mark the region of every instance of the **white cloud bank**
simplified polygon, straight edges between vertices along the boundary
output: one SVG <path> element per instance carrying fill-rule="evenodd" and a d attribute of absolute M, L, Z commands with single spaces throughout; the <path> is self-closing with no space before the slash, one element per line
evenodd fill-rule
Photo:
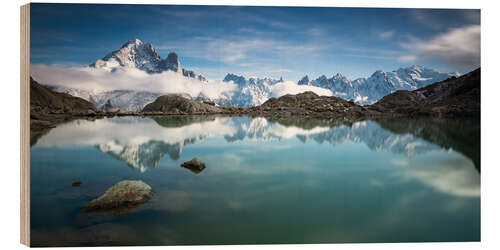
<path fill-rule="evenodd" d="M 302 93 L 307 91 L 311 91 L 321 96 L 331 96 L 334 94 L 330 90 L 318 87 L 305 85 L 299 85 L 293 82 L 289 81 L 285 81 L 276 84 L 271 87 L 271 93 L 273 97 L 279 97 L 288 94 L 297 94 Z"/>
<path fill-rule="evenodd" d="M 197 96 L 201 94 L 210 98 L 217 98 L 224 94 L 230 94 L 236 90 L 237 85 L 233 83 L 214 81 L 204 82 L 191 78 L 186 77 L 178 73 L 170 71 L 166 71 L 158 74 L 149 74 L 139 69 L 124 67 L 118 68 L 111 72 L 105 70 L 88 67 L 75 67 L 49 66 L 41 64 L 31 64 L 31 73 L 34 79 L 43 84 L 86 90 L 97 92 L 117 90 L 128 90 L 147 91 L 157 93 L 186 93 L 192 96 Z"/>
<path fill-rule="evenodd" d="M 225 82 L 210 80 L 207 82 L 203 82 L 196 79 L 185 77 L 177 72 L 167 71 L 157 74 L 149 74 L 139 69 L 124 67 L 117 68 L 111 72 L 103 69 L 99 69 L 88 67 L 67 67 L 56 65 L 50 66 L 42 64 L 31 64 L 31 74 L 35 80 L 43 84 L 55 86 L 85 90 L 93 92 L 101 92 L 117 90 L 127 90 L 146 91 L 156 93 L 186 93 L 194 97 L 201 95 L 213 99 L 220 98 L 224 96 L 232 96 L 238 89 L 237 85 L 233 82 Z M 332 96 L 332 91 L 322 88 L 312 86 L 300 85 L 290 81 L 284 81 L 271 86 L 271 97 L 279 97 L 288 94 L 297 94 L 310 91 L 322 96 Z"/>

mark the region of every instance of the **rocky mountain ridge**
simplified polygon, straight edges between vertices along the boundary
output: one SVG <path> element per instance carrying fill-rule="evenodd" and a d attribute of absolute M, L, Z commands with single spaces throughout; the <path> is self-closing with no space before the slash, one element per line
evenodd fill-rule
<path fill-rule="evenodd" d="M 452 77 L 457 77 L 461 75 L 457 72 L 442 73 L 432 69 L 421 66 L 414 65 L 409 67 L 403 68 L 389 72 L 378 70 L 369 77 L 365 78 L 359 78 L 351 81 L 346 77 L 338 73 L 330 78 L 323 75 L 314 80 L 310 80 L 307 75 L 297 82 L 300 85 L 306 85 L 319 87 L 331 90 L 334 96 L 340 97 L 347 100 L 352 100 L 356 103 L 362 105 L 373 104 L 381 98 L 398 90 L 415 90 L 436 82 L 439 82 Z"/>

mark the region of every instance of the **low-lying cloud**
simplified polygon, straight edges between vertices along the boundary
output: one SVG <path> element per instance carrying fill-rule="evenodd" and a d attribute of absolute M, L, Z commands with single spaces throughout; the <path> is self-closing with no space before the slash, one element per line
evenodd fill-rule
<path fill-rule="evenodd" d="M 330 90 L 318 87 L 305 85 L 299 85 L 293 82 L 289 81 L 285 81 L 276 84 L 271 87 L 271 93 L 273 97 L 279 97 L 288 94 L 297 94 L 302 93 L 307 91 L 311 91 L 321 96 L 331 96 L 334 94 Z"/>
<path fill-rule="evenodd" d="M 166 71 L 158 74 L 149 74 L 139 69 L 124 67 L 116 68 L 112 72 L 102 69 L 87 67 L 66 67 L 57 65 L 31 64 L 31 73 L 33 78 L 42 84 L 90 91 L 96 93 L 117 90 L 125 90 L 146 91 L 156 93 L 166 93 L 188 94 L 194 97 L 202 95 L 209 98 L 214 99 L 220 98 L 224 96 L 232 96 L 238 89 L 237 84 L 230 82 L 225 82 L 210 80 L 207 82 L 203 82 L 196 79 L 186 77 L 178 73 L 170 71 Z M 279 97 L 288 94 L 297 94 L 310 91 L 322 96 L 332 96 L 333 94 L 331 90 L 313 86 L 299 85 L 291 81 L 284 81 L 271 86 L 271 97 Z"/>
<path fill-rule="evenodd" d="M 192 96 L 196 96 L 203 95 L 209 98 L 217 98 L 225 94 L 231 95 L 237 88 L 236 84 L 229 82 L 212 81 L 204 82 L 191 78 L 186 77 L 178 73 L 170 71 L 166 71 L 158 74 L 149 74 L 139 69 L 124 67 L 117 68 L 111 72 L 101 69 L 86 67 L 77 67 L 49 66 L 41 64 L 31 64 L 31 73 L 34 79 L 43 84 L 57 86 L 93 91 L 94 92 L 118 90 L 128 90 L 147 91 L 157 93 L 186 93 Z"/>

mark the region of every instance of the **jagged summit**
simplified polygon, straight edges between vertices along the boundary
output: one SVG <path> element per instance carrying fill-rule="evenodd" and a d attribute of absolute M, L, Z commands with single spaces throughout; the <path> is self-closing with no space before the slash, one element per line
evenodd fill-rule
<path fill-rule="evenodd" d="M 308 75 L 305 75 L 302 79 L 298 81 L 298 85 L 310 85 L 311 83 Z"/>
<path fill-rule="evenodd" d="M 135 39 L 127 41 L 126 43 L 122 45 L 122 48 L 127 47 L 133 45 L 138 46 L 144 43 L 140 40 L 141 39 L 136 38 Z"/>
<path fill-rule="evenodd" d="M 140 39 L 136 38 L 125 42 L 119 50 L 114 51 L 108 54 L 103 58 L 97 60 L 93 63 L 89 65 L 90 67 L 99 68 L 111 71 L 115 70 L 117 68 L 122 67 L 137 68 L 151 74 L 156 73 L 161 73 L 167 70 L 180 73 L 187 77 L 195 78 L 202 81 L 206 81 L 205 77 L 195 74 L 193 71 L 182 68 L 178 55 L 174 52 L 170 52 L 165 60 L 159 55 L 154 46 L 150 43 L 143 43 Z"/>

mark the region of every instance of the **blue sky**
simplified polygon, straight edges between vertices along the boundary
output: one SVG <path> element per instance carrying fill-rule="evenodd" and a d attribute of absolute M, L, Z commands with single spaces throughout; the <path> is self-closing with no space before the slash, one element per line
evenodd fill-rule
<path fill-rule="evenodd" d="M 228 73 L 262 77 L 267 76 L 296 81 L 306 74 L 313 78 L 323 75 L 331 76 L 339 72 L 351 79 L 370 76 L 377 69 L 389 71 L 402 67 L 417 64 L 443 71 L 455 71 L 466 73 L 480 65 L 480 10 L 436 9 L 402 9 L 360 8 L 206 6 L 138 5 L 31 4 L 31 62 L 45 64 L 86 65 L 121 47 L 126 41 L 136 38 L 152 43 L 163 58 L 172 50 L 178 53 L 183 67 L 194 70 L 212 79 L 220 80 Z"/>

